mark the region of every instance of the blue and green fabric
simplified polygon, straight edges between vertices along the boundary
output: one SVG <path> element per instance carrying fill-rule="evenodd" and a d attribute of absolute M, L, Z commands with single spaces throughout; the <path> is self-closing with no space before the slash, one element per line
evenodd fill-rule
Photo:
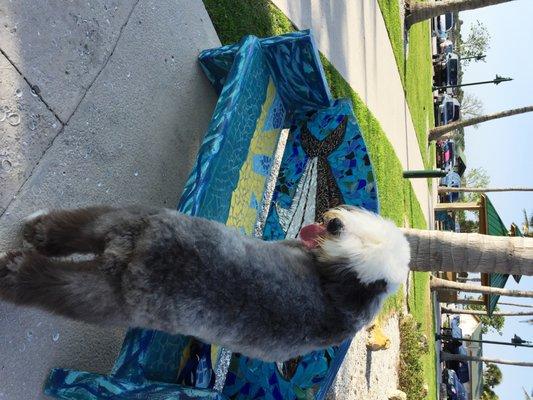
<path fill-rule="evenodd" d="M 301 224 L 315 221 L 324 208 L 342 203 L 357 205 L 374 211 L 378 209 L 376 187 L 368 155 L 350 104 L 345 100 L 334 101 L 331 97 L 314 41 L 309 30 L 271 38 L 246 37 L 238 44 L 205 51 L 200 54 L 200 64 L 219 95 L 213 117 L 186 185 L 178 207 L 181 212 L 216 220 L 237 228 L 247 235 L 253 234 L 266 240 L 272 240 L 296 236 Z M 52 370 L 45 387 L 46 394 L 65 399 L 227 399 L 323 399 L 334 378 L 349 344 L 314 352 L 292 362 L 290 374 L 285 373 L 285 367 L 248 358 L 185 336 L 135 328 L 128 331 L 112 372 L 108 375 L 57 368 Z M 273 175 L 274 155 L 281 145 L 279 139 L 282 128 L 290 128 L 278 176 Z"/>

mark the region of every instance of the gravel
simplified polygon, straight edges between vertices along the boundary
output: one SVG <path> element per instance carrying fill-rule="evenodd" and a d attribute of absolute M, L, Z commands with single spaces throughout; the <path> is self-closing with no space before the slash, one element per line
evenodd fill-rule
<path fill-rule="evenodd" d="M 367 350 L 366 345 L 369 335 L 366 329 L 361 330 L 355 337 L 333 385 L 328 395 L 328 400 L 353 400 L 351 399 L 387 400 L 390 394 L 397 388 L 400 339 L 399 328 L 399 321 L 397 316 L 393 316 L 382 325 L 383 332 L 390 340 L 390 347 L 386 350 L 372 352 Z"/>

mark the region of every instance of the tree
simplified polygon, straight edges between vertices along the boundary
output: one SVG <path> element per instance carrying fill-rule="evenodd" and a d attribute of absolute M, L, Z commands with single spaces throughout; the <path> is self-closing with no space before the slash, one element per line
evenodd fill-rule
<path fill-rule="evenodd" d="M 502 373 L 500 369 L 496 364 L 492 363 L 487 363 L 485 369 L 483 373 L 483 392 L 481 398 L 483 400 L 490 400 L 499 398 L 492 389 L 501 383 L 502 379 Z"/>
<path fill-rule="evenodd" d="M 470 118 L 477 117 L 483 115 L 484 109 L 482 100 L 470 93 L 466 92 L 463 95 L 461 102 L 461 113 L 462 117 Z M 472 126 L 477 129 L 480 126 L 476 124 Z"/>
<path fill-rule="evenodd" d="M 488 316 L 485 310 L 485 305 L 482 297 L 480 296 L 477 300 L 482 304 L 467 304 L 466 307 L 468 309 L 478 311 L 484 311 L 483 315 L 479 315 L 481 326 L 481 333 L 484 334 L 488 333 L 489 329 L 492 329 L 502 336 L 503 332 L 502 332 L 505 322 L 505 317 L 500 315 L 494 315 L 499 311 L 499 307 L 496 306 L 492 315 Z M 499 301 L 498 304 L 502 304 Z M 466 298 L 471 298 L 470 296 Z"/>
<path fill-rule="evenodd" d="M 498 395 L 491 389 L 487 387 L 483 386 L 483 391 L 481 395 L 480 400 L 498 400 L 500 399 Z"/>
<path fill-rule="evenodd" d="M 498 302 L 498 304 L 502 305 L 506 305 L 519 307 L 528 308 L 533 308 L 533 305 L 525 304 L 514 303 L 504 302 Z"/>
<path fill-rule="evenodd" d="M 496 188 L 474 187 L 451 187 L 441 186 L 438 190 L 439 193 L 447 193 L 451 192 L 462 193 L 478 193 L 495 192 L 499 192 L 520 191 L 529 192 L 533 191 L 533 187 L 514 187 Z"/>
<path fill-rule="evenodd" d="M 447 307 L 441 307 L 441 312 L 447 314 L 463 314 L 481 316 L 487 316 L 487 311 L 483 310 L 463 309 L 459 308 Z M 533 312 L 529 311 L 507 312 L 502 312 L 496 311 L 491 314 L 494 316 L 533 316 Z"/>
<path fill-rule="evenodd" d="M 473 188 L 474 187 L 487 187 L 490 183 L 490 177 L 485 169 L 481 167 L 469 169 L 463 177 L 461 186 Z M 464 192 L 461 197 L 462 201 L 469 202 L 473 202 L 478 201 L 481 195 L 480 193 L 470 192 Z"/>
<path fill-rule="evenodd" d="M 492 363 L 488 363 L 487 362 L 485 371 L 483 372 L 484 384 L 485 384 L 492 388 L 500 384 L 502 380 L 502 373 L 498 366 L 496 364 Z"/>
<path fill-rule="evenodd" d="M 486 52 L 490 47 L 490 34 L 486 26 L 478 20 L 470 26 L 470 30 L 467 37 L 463 42 L 462 38 L 456 41 L 457 51 L 460 55 L 461 58 L 474 57 L 487 53 Z M 467 96 L 465 95 L 461 103 L 461 112 L 465 115 L 465 99 Z M 476 96 L 472 96 L 475 104 L 483 106 L 481 102 Z M 471 62 L 471 59 L 462 60 L 462 66 L 465 67 Z M 470 115 L 474 117 L 478 115 Z M 481 113 L 477 114 L 481 116 Z"/>
<path fill-rule="evenodd" d="M 499 359 L 491 359 L 483 357 L 472 356 L 460 354 L 453 354 L 445 352 L 441 352 L 441 361 L 459 361 L 466 362 L 473 361 L 489 363 L 502 364 L 519 366 L 528 367 L 533 367 L 533 362 L 514 361 Z"/>
<path fill-rule="evenodd" d="M 523 210 L 524 215 L 523 228 L 523 234 L 526 236 L 533 236 L 533 230 L 530 229 L 530 226 L 533 225 L 533 218 L 532 216 L 531 221 L 528 217 L 527 211 L 524 208 Z"/>
<path fill-rule="evenodd" d="M 443 231 L 402 228 L 411 248 L 411 254 L 410 269 L 417 271 L 440 271 L 486 273 L 495 273 L 519 275 L 533 275 L 533 238 L 482 235 L 474 233 L 459 233 Z"/>
<path fill-rule="evenodd" d="M 453 290 L 496 295 L 505 296 L 533 298 L 533 291 L 514 290 L 485 286 L 456 282 L 431 276 L 430 286 L 431 290 Z"/>
<path fill-rule="evenodd" d="M 430 141 L 442 140 L 447 139 L 454 135 L 445 135 L 448 133 L 458 129 L 488 121 L 502 118 L 533 111 L 533 106 L 529 106 L 507 110 L 500 112 L 480 116 L 454 122 L 430 129 L 428 139 Z M 416 3 L 419 4 L 426 4 L 424 3 Z"/>
<path fill-rule="evenodd" d="M 484 315 L 480 316 L 481 329 L 481 333 L 484 334 L 488 333 L 489 329 L 492 329 L 497 332 L 500 336 L 503 335 L 503 329 L 505 322 L 505 317 L 500 315 L 494 315 L 494 312 L 492 316 Z M 500 309 L 496 306 L 495 311 L 497 311 Z"/>
<path fill-rule="evenodd" d="M 479 221 L 477 220 L 467 219 L 465 211 L 459 211 L 457 212 L 458 216 L 458 220 L 461 232 L 470 233 L 478 233 L 479 231 Z"/>
<path fill-rule="evenodd" d="M 437 16 L 449 12 L 456 12 L 475 9 L 507 2 L 514 0 L 444 0 L 437 2 L 418 2 L 414 0 L 407 0 L 406 5 L 406 14 L 405 23 L 407 30 L 414 24 Z"/>

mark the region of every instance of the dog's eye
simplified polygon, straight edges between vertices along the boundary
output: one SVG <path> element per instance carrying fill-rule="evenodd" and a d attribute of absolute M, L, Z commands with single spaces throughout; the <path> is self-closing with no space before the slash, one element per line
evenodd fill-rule
<path fill-rule="evenodd" d="M 336 235 L 340 234 L 343 228 L 343 224 L 342 221 L 338 218 L 334 218 L 330 220 L 329 220 L 327 224 L 327 231 L 331 234 Z"/>

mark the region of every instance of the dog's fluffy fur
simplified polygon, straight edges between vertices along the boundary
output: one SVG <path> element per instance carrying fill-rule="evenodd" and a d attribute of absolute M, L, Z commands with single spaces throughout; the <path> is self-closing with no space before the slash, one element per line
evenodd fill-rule
<path fill-rule="evenodd" d="M 322 227 L 328 227 L 319 238 L 316 247 L 309 247 L 299 240 L 268 242 L 240 235 L 237 231 L 212 221 L 191 217 L 166 209 L 94 207 L 90 208 L 36 213 L 26 219 L 23 228 L 23 238 L 33 246 L 32 250 L 8 252 L 0 260 L 0 297 L 19 304 L 36 306 L 68 317 L 99 324 L 147 327 L 196 337 L 203 341 L 220 344 L 236 352 L 269 361 L 281 361 L 318 349 L 338 344 L 350 337 L 374 318 L 386 296 L 406 280 L 410 255 L 408 243 L 400 231 L 390 222 L 374 214 L 343 205 L 326 213 Z M 94 253 L 94 258 L 81 261 L 57 258 L 75 253 Z"/>

